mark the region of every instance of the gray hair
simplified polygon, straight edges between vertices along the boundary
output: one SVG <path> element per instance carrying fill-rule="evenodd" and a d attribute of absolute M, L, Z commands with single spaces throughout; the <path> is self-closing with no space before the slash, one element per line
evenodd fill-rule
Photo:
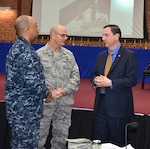
<path fill-rule="evenodd" d="M 52 32 L 57 32 L 59 25 L 57 25 L 53 26 L 50 30 L 50 36 Z"/>

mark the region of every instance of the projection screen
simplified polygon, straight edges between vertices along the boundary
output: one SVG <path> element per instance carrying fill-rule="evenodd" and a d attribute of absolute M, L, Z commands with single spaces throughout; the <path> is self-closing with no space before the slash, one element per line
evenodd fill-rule
<path fill-rule="evenodd" d="M 68 35 L 73 36 L 98 37 L 102 37 L 102 30 L 105 25 L 110 24 L 118 24 L 121 29 L 123 38 L 144 38 L 143 31 L 144 26 L 143 22 L 144 14 L 144 0 L 33 0 L 32 11 L 32 16 L 37 20 L 40 30 L 40 35 L 49 35 L 50 29 L 53 25 L 59 24 L 64 25 L 67 29 Z"/>

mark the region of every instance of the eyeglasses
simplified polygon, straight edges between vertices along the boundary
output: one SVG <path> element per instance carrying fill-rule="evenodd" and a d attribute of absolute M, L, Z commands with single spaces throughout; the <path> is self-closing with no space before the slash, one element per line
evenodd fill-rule
<path fill-rule="evenodd" d="M 54 33 L 62 37 L 62 38 L 66 38 L 64 37 L 68 38 L 68 35 L 66 34 Z"/>

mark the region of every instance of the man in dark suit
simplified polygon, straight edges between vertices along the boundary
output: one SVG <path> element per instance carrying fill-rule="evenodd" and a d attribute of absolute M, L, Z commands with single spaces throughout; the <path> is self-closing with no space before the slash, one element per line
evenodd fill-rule
<path fill-rule="evenodd" d="M 126 48 L 122 47 L 120 40 L 121 36 L 121 32 L 120 28 L 116 25 L 106 25 L 103 29 L 102 39 L 107 49 L 99 54 L 96 63 L 93 73 L 92 80 L 92 84 L 96 91 L 95 103 L 94 107 L 95 125 L 95 139 L 99 139 L 103 142 L 110 142 L 119 146 L 125 146 L 125 127 L 128 122 L 130 122 L 130 118 L 133 116 L 134 112 L 133 98 L 132 91 L 132 87 L 136 85 L 137 83 L 138 70 L 136 54 L 132 51 Z M 110 68 L 107 74 L 105 74 L 106 69 L 106 65 L 110 53 L 112 53 L 112 58 L 111 56 L 112 63 Z"/>

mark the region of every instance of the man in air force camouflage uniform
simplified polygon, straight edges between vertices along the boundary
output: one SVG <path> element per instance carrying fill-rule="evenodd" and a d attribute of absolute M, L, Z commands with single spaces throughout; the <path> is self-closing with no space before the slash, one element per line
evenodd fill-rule
<path fill-rule="evenodd" d="M 77 64 L 73 55 L 72 52 L 61 46 L 64 46 L 67 39 L 67 33 L 66 29 L 62 26 L 61 25 L 57 25 L 53 27 L 52 26 L 50 33 L 50 41 L 43 47 L 37 51 L 38 54 L 44 67 L 44 73 L 46 81 L 47 84 L 51 87 L 52 93 L 52 97 L 50 102 L 48 103 L 44 103 L 44 112 L 43 119 L 41 119 L 40 134 L 40 136 L 38 148 L 40 149 L 44 148 L 44 145 L 46 141 L 49 131 L 50 124 L 52 121 L 52 136 L 53 136 L 51 140 L 51 149 L 65 149 L 66 147 L 66 140 L 65 140 L 68 136 L 69 128 L 71 124 L 71 114 L 72 108 L 71 106 L 74 102 L 72 94 L 75 91 L 77 91 L 79 84 L 80 80 L 79 71 Z"/>

